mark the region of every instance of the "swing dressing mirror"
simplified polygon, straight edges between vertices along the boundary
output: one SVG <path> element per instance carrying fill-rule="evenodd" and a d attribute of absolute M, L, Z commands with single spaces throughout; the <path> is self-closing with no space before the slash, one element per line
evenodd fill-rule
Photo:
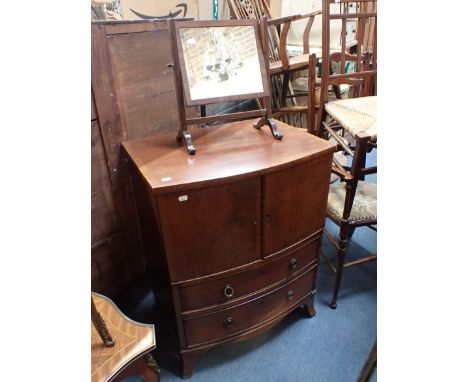
<path fill-rule="evenodd" d="M 269 95 L 264 56 L 257 26 L 250 23 L 246 25 L 232 25 L 228 22 L 214 24 L 210 22 L 203 22 L 196 25 L 181 22 L 176 24 L 176 37 L 186 106 L 192 106 L 233 100 L 264 97 Z"/>
<path fill-rule="evenodd" d="M 196 150 L 192 142 L 192 137 L 188 129 L 188 125 L 199 125 L 239 119 L 261 118 L 252 124 L 254 128 L 259 129 L 264 125 L 268 126 L 274 139 L 281 140 L 283 136 L 278 130 L 275 121 L 271 118 L 270 92 L 268 83 L 269 77 L 267 70 L 268 55 L 265 49 L 268 34 L 266 17 L 260 21 L 256 20 L 190 21 L 168 21 L 172 44 L 172 51 L 176 93 L 179 113 L 180 127 L 176 138 L 180 142 L 184 141 L 189 155 L 194 155 Z M 204 105 L 222 102 L 249 99 L 256 99 L 261 109 L 192 118 L 187 118 L 185 111 L 186 107 Z"/>

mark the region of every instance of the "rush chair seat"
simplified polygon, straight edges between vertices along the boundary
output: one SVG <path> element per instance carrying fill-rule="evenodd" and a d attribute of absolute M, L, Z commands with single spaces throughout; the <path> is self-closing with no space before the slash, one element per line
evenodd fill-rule
<path fill-rule="evenodd" d="M 369 97 L 364 97 L 339 100 L 330 102 L 325 105 L 325 110 L 329 117 L 336 121 L 344 129 L 353 136 L 360 132 L 366 133 L 371 136 L 371 139 L 375 141 L 377 138 L 377 126 L 376 122 L 377 114 L 377 96 L 367 96 Z"/>

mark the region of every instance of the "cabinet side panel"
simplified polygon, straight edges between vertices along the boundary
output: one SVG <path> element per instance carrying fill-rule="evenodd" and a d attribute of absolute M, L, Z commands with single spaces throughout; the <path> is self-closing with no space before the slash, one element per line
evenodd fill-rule
<path fill-rule="evenodd" d="M 173 281 L 182 281 L 231 269 L 260 259 L 260 253 L 258 244 L 260 219 L 260 202 L 259 198 L 260 178 L 257 177 L 218 186 L 178 193 L 165 194 L 158 197 L 158 203 L 171 277 Z"/>
<path fill-rule="evenodd" d="M 310 161 L 264 176 L 263 181 L 264 198 L 263 203 L 263 256 L 271 255 L 301 240 L 323 228 L 325 220 L 327 197 L 328 193 L 332 154 L 328 153 Z"/>
<path fill-rule="evenodd" d="M 155 198 L 150 191 L 136 169 L 132 166 L 131 177 L 137 203 L 137 208 L 142 230 L 142 235 L 148 269 L 150 274 L 154 292 L 157 298 L 157 306 L 162 312 L 170 326 L 170 328 L 174 335 L 178 337 L 179 341 L 184 341 L 183 336 L 177 328 L 174 301 L 165 253 L 163 240 L 158 219 L 158 210 Z"/>
<path fill-rule="evenodd" d="M 100 129 L 98 121 L 91 122 L 91 156 L 92 154 L 91 180 L 91 240 L 93 244 L 106 237 L 118 231 L 118 224 L 116 215 L 114 209 L 114 203 L 111 184 L 107 166 L 106 158 L 103 145 L 100 134 Z"/>

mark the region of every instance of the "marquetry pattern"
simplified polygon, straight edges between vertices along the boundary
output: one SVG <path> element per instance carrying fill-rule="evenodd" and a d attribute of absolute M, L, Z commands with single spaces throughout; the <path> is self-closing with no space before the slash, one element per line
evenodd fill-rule
<path fill-rule="evenodd" d="M 119 373 L 119 372 L 133 361 L 156 347 L 154 327 L 153 325 L 137 323 L 124 316 L 122 312 L 118 309 L 112 301 L 103 296 L 93 293 L 93 298 L 97 310 L 105 322 L 108 330 L 115 342 L 114 346 L 108 347 L 104 344 L 94 326 L 91 326 L 91 374 L 93 382 L 100 382 L 109 381 Z"/>

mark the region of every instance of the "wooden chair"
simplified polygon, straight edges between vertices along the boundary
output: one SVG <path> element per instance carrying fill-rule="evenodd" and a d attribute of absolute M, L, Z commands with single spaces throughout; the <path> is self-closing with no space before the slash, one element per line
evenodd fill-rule
<path fill-rule="evenodd" d="M 315 126 L 315 130 L 311 132 L 325 139 L 333 139 L 339 149 L 352 158 L 351 166 L 343 166 L 334 157 L 332 171 L 341 178 L 341 182 L 330 186 L 327 211 L 327 217 L 339 226 L 339 238 L 337 242 L 326 229 L 325 235 L 337 249 L 336 262 L 334 266 L 329 257 L 324 253 L 326 259 L 336 275 L 331 307 L 335 309 L 341 281 L 343 269 L 370 261 L 376 260 L 376 256 L 371 256 L 344 264 L 349 239 L 355 228 L 366 226 L 376 230 L 377 218 L 377 185 L 365 181 L 365 176 L 377 172 L 377 167 L 366 167 L 366 154 L 377 147 L 377 120 L 376 116 L 377 96 L 373 96 L 374 86 L 377 73 L 377 41 L 375 36 L 366 36 L 373 41 L 372 60 L 369 51 L 364 51 L 365 26 L 371 18 L 376 22 L 376 0 L 359 1 L 341 0 L 340 13 L 330 14 L 330 5 L 334 0 L 323 0 L 323 50 L 322 67 L 329 67 L 335 62 L 339 68 L 338 73 L 331 74 L 323 70 L 319 95 L 319 104 L 309 107 L 311 126 Z M 347 54 L 344 46 L 341 52 L 330 54 L 328 45 L 329 24 L 331 20 L 342 20 L 343 32 L 348 18 L 357 19 L 358 28 L 356 35 L 357 43 L 355 55 Z M 346 84 L 350 86 L 349 98 L 328 102 L 328 86 Z M 348 7 L 352 2 L 359 6 L 360 12 L 352 14 L 348 13 Z M 344 69 L 347 62 L 354 64 L 355 72 L 346 74 Z M 316 75 L 311 71 L 309 88 L 315 87 Z"/>
<path fill-rule="evenodd" d="M 133 375 L 139 375 L 146 382 L 159 382 L 159 368 L 151 355 L 150 351 L 156 348 L 154 325 L 138 323 L 127 318 L 110 299 L 96 293 L 92 293 L 91 300 L 91 315 L 93 325 L 91 331 L 91 382 L 99 382 L 118 381 Z"/>
<path fill-rule="evenodd" d="M 272 18 L 268 4 L 265 0 L 227 0 L 232 14 L 236 19 L 260 19 L 266 16 L 269 29 L 268 44 L 270 65 L 269 68 L 272 84 L 272 101 L 273 111 L 276 117 L 291 114 L 291 110 L 282 114 L 282 108 L 288 108 L 290 105 L 297 106 L 296 98 L 291 85 L 292 73 L 303 70 L 308 69 L 309 65 L 309 34 L 314 22 L 315 16 L 319 15 L 322 11 L 317 11 L 302 15 L 295 15 L 276 18 Z M 290 57 L 287 52 L 286 47 L 287 38 L 291 23 L 302 19 L 308 19 L 308 20 L 303 32 L 304 50 L 302 55 Z M 290 104 L 286 101 L 291 98 Z M 280 27 L 281 31 L 277 32 Z"/>
<path fill-rule="evenodd" d="M 322 121 L 325 116 L 323 108 L 328 101 L 328 90 L 332 88 L 336 99 L 342 99 L 340 85 L 349 85 L 351 97 L 359 97 L 367 95 L 376 94 L 375 82 L 377 70 L 376 20 L 376 0 L 353 1 L 345 0 L 335 5 L 333 0 L 322 0 L 325 11 L 322 16 L 322 47 L 317 55 L 317 49 L 313 49 L 316 58 L 315 63 L 323 68 L 328 68 L 320 78 L 314 73 L 309 72 L 306 92 L 296 92 L 295 97 L 307 96 L 311 100 L 311 89 L 315 89 L 314 97 L 316 101 L 313 108 L 309 101 L 306 105 L 293 104 L 284 106 L 275 110 L 275 118 L 285 114 L 302 113 L 307 113 L 307 128 L 309 132 L 317 135 Z M 350 54 L 345 44 L 340 44 L 341 48 L 338 52 L 336 47 L 330 48 L 330 36 L 331 22 L 341 21 L 341 39 L 345 41 L 347 32 L 346 26 L 349 21 L 354 21 L 357 26 L 355 35 L 356 39 L 353 49 L 356 53 Z M 346 73 L 346 69 L 351 62 L 356 68 L 356 72 L 366 72 L 372 69 L 372 72 L 364 73 L 358 78 L 356 74 Z M 330 9 L 336 9 L 340 9 L 338 14 L 330 14 Z M 310 84 L 311 76 L 314 76 L 314 86 Z M 360 87 L 366 81 L 365 90 Z M 304 49 L 306 49 L 306 42 L 304 37 Z M 322 86 L 322 78 L 325 78 L 325 82 Z M 364 8 L 367 12 L 359 12 Z M 314 125 L 310 125 L 310 121 L 314 121 Z"/>
<path fill-rule="evenodd" d="M 366 257 L 352 262 L 344 263 L 349 238 L 352 234 L 355 228 L 366 226 L 376 230 L 377 218 L 377 185 L 364 180 L 366 176 L 377 172 L 377 167 L 365 167 L 367 152 L 377 147 L 377 138 L 376 117 L 374 113 L 377 97 L 367 97 L 347 100 L 341 100 L 330 102 L 327 106 L 327 111 L 333 120 L 323 123 L 325 129 L 324 136 L 328 134 L 334 138 L 339 148 L 352 157 L 352 163 L 350 167 L 340 165 L 334 158 L 332 169 L 333 173 L 340 177 L 341 181 L 330 186 L 327 208 L 327 217 L 339 226 L 339 238 L 337 242 L 325 228 L 325 235 L 337 249 L 336 264 L 332 264 L 326 253 L 324 255 L 332 269 L 336 274 L 332 301 L 330 307 L 336 308 L 343 269 L 371 261 L 376 260 L 376 255 Z M 355 141 L 354 147 L 349 147 L 349 143 L 344 140 L 336 131 L 337 124 L 352 135 Z"/>
<path fill-rule="evenodd" d="M 321 63 L 323 47 L 325 45 L 328 54 L 332 54 L 344 51 L 348 53 L 356 51 L 356 47 L 358 43 L 356 39 L 356 33 L 359 37 L 359 28 L 363 31 L 360 43 L 362 44 L 362 53 L 368 52 L 372 55 L 374 42 L 373 38 L 376 24 L 374 19 L 365 19 L 364 25 L 359 25 L 357 18 L 349 17 L 345 20 L 333 19 L 334 20 L 326 19 L 328 26 L 328 34 L 322 34 L 320 28 L 315 28 L 303 34 L 304 21 L 292 23 L 288 33 L 288 45 L 292 42 L 296 49 L 301 45 L 305 53 L 316 53 L 317 63 Z M 363 2 L 353 1 L 341 3 L 337 1 L 335 4 L 330 4 L 329 11 L 345 13 L 350 16 L 354 13 L 359 13 L 363 8 L 368 12 L 375 12 L 376 8 L 376 2 Z M 299 2 L 291 2 L 286 4 L 292 7 L 292 14 L 312 10 L 321 11 L 321 7 L 318 3 L 323 0 L 316 0 L 312 3 L 308 2 L 306 6 Z M 302 78 L 300 84 L 296 83 L 294 90 L 295 99 L 303 95 L 307 96 L 308 83 L 306 78 Z M 341 94 L 340 85 L 331 84 L 328 88 L 332 88 L 336 99 L 342 99 Z M 331 73 L 340 73 L 340 68 L 336 71 L 336 67 L 330 62 L 329 69 Z M 320 88 L 320 78 L 317 78 L 316 85 Z M 288 107 L 288 112 L 292 113 L 295 108 Z M 319 22 L 323 22 L 322 16 L 318 15 Z M 327 39 L 326 44 L 323 44 L 323 38 Z M 295 107 L 299 102 L 293 104 Z M 290 45 L 287 46 L 289 51 Z"/>
<path fill-rule="evenodd" d="M 326 118 L 325 106 L 328 101 L 328 88 L 332 86 L 349 85 L 351 89 L 351 97 L 360 97 L 376 95 L 375 87 L 377 72 L 377 40 L 376 36 L 377 0 L 363 0 L 359 1 L 347 0 L 341 0 L 339 13 L 330 14 L 330 5 L 334 4 L 334 0 L 322 0 L 322 44 L 323 48 L 322 67 L 338 69 L 335 71 L 323 70 L 320 82 L 320 89 L 318 103 L 313 110 L 317 110 L 315 134 L 320 134 L 321 124 Z M 330 24 L 331 20 L 342 20 L 342 39 L 345 39 L 347 20 L 356 20 L 357 25 L 356 36 L 356 50 L 355 54 L 346 53 L 346 48 L 343 44 L 340 52 L 330 52 L 329 42 L 330 38 Z M 355 71 L 351 73 L 346 73 L 346 66 L 351 61 L 355 67 Z M 350 4 L 354 4 L 354 9 L 359 9 L 358 13 L 350 13 Z M 317 78 L 314 83 L 318 83 Z"/>
<path fill-rule="evenodd" d="M 263 16 L 267 17 L 270 30 L 269 42 L 270 60 L 270 74 L 273 75 L 307 68 L 309 63 L 309 52 L 308 37 L 316 16 L 322 12 L 317 11 L 302 15 L 299 14 L 277 18 L 272 18 L 268 3 L 264 0 L 227 0 L 232 14 L 237 19 L 255 19 L 260 20 Z M 298 56 L 289 57 L 286 48 L 286 43 L 289 30 L 292 22 L 305 19 L 309 19 L 308 20 L 303 32 L 304 48 L 303 54 Z M 280 26 L 281 32 L 277 33 Z"/>

